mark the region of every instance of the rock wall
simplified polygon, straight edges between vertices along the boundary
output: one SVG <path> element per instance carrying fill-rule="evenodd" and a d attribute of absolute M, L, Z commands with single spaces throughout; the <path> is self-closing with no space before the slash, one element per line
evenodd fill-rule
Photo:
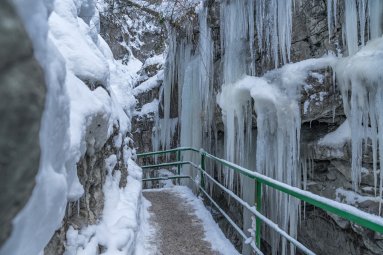
<path fill-rule="evenodd" d="M 109 186 L 114 185 L 119 177 L 114 192 L 132 192 L 132 214 L 136 214 L 137 219 L 132 219 L 133 223 L 138 224 L 141 194 L 141 170 L 137 167 L 134 171 L 128 172 L 128 167 L 135 155 L 130 131 L 132 110 L 135 104 L 131 92 L 131 75 L 127 67 L 114 59 L 107 44 L 99 35 L 98 13 L 95 1 L 37 1 L 31 4 L 21 1 L 16 4 L 4 0 L 0 9 L 0 31 L 4 36 L 0 36 L 0 92 L 2 96 L 0 111 L 2 118 L 0 132 L 0 163 L 3 175 L 0 181 L 0 254 L 37 254 L 44 248 L 44 254 L 64 254 L 68 246 L 67 237 L 69 228 L 79 230 L 91 225 L 96 225 L 101 221 L 104 208 L 106 180 L 109 176 Z M 122 101 L 115 94 L 122 86 L 127 89 L 123 92 L 129 95 Z M 134 244 L 128 243 L 122 249 L 134 250 Z M 124 189 L 127 185 L 129 172 L 132 185 L 131 189 Z M 137 226 L 131 237 L 135 242 Z M 109 248 L 99 245 L 100 252 Z M 127 56 L 125 65 L 131 60 L 131 56 Z"/>
<path fill-rule="evenodd" d="M 165 42 L 167 35 L 166 27 L 160 12 L 152 8 L 140 6 L 133 1 L 117 0 L 119 1 L 105 1 L 107 4 L 107 11 L 101 14 L 101 34 L 110 46 L 115 58 L 125 60 L 131 57 L 137 58 L 137 74 L 138 76 L 134 85 L 135 89 L 134 94 L 137 100 L 136 110 L 132 120 L 132 131 L 133 139 L 138 152 L 148 151 L 152 151 L 152 131 L 158 110 L 158 106 L 150 111 L 140 115 L 140 113 L 144 105 L 150 103 L 155 99 L 159 99 L 160 88 L 163 78 L 163 67 L 165 46 Z M 138 88 L 143 84 L 149 84 L 149 88 Z M 148 3 L 155 4 L 159 1 L 149 1 Z"/>
<path fill-rule="evenodd" d="M 35 176 L 39 168 L 40 156 L 39 133 L 41 119 L 44 107 L 45 93 L 45 82 L 42 70 L 34 56 L 31 42 L 12 4 L 8 1 L 3 1 L 0 10 L 0 35 L 0 60 L 0 113 L 1 117 L 0 130 L 0 167 L 2 174 L 0 181 L 0 248 L 12 230 L 11 222 L 14 217 L 24 206 L 29 198 L 35 183 Z"/>
<path fill-rule="evenodd" d="M 123 148 L 126 144 L 116 144 L 116 139 L 120 139 L 119 127 L 114 127 L 114 133 L 105 141 L 101 141 L 103 145 L 94 152 L 88 151 L 82 159 L 77 164 L 77 172 L 80 182 L 84 188 L 84 195 L 77 201 L 68 203 L 62 226 L 55 234 L 45 249 L 43 254 L 51 255 L 60 254 L 64 254 L 65 250 L 66 236 L 69 227 L 76 229 L 81 229 L 89 225 L 95 225 L 100 221 L 104 206 L 104 197 L 103 188 L 107 173 L 107 167 L 105 160 L 112 155 L 117 155 L 117 163 L 114 169 L 118 169 L 121 173 L 120 187 L 126 187 L 126 178 L 128 174 L 128 169 L 124 162 L 123 153 Z M 101 126 L 106 124 L 102 118 L 96 118 L 94 124 L 88 127 L 87 133 L 94 133 L 98 132 Z M 105 132 L 97 138 L 103 137 L 107 137 L 107 133 Z M 101 252 L 103 247 L 99 246 L 99 252 Z M 126 146 L 133 146 L 131 144 Z"/>

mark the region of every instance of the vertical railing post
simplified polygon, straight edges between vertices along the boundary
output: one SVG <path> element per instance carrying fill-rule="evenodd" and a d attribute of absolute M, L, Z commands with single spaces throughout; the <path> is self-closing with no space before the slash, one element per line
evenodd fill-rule
<path fill-rule="evenodd" d="M 200 186 L 203 188 L 201 189 L 205 189 L 205 183 L 203 171 L 205 171 L 205 156 L 206 154 L 202 149 L 200 153 L 201 155 L 200 166 L 202 170 L 200 172 Z"/>
<path fill-rule="evenodd" d="M 180 162 L 181 160 L 181 150 L 177 150 L 177 161 Z M 178 164 L 177 169 L 177 175 L 180 176 L 181 172 L 181 166 L 182 165 Z M 180 185 L 180 178 L 178 178 L 177 181 L 178 185 Z"/>
<path fill-rule="evenodd" d="M 256 189 L 256 207 L 257 211 L 261 213 L 262 205 L 262 186 L 261 182 L 256 179 L 255 181 Z M 261 221 L 258 216 L 257 218 L 256 216 L 256 244 L 259 249 L 262 247 L 260 247 L 261 243 Z"/>

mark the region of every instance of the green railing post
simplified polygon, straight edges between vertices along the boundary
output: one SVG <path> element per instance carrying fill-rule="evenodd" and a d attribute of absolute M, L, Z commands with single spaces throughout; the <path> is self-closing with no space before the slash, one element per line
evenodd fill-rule
<path fill-rule="evenodd" d="M 203 170 L 204 172 L 205 170 L 205 160 L 206 152 L 204 151 L 199 152 L 201 153 L 201 157 L 200 164 L 201 168 L 203 171 L 200 171 L 200 186 L 203 188 L 201 189 L 205 189 L 205 182 L 204 177 Z"/>
<path fill-rule="evenodd" d="M 256 179 L 255 178 L 256 192 L 256 207 L 257 211 L 261 213 L 262 205 L 262 184 Z M 260 249 L 261 241 L 261 221 L 259 217 L 256 217 L 256 244 L 259 249 Z"/>
<path fill-rule="evenodd" d="M 177 153 L 177 161 L 180 162 L 181 160 L 181 150 L 178 150 Z M 181 171 L 181 167 L 180 163 L 177 167 L 177 175 L 180 175 Z M 179 186 L 180 184 L 180 179 L 177 179 L 177 182 Z"/>

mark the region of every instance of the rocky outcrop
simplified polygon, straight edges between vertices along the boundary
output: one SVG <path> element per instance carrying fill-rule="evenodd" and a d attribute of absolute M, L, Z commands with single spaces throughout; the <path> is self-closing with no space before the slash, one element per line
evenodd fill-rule
<path fill-rule="evenodd" d="M 90 125 L 87 130 L 87 133 L 98 133 L 96 142 L 99 142 L 101 146 L 94 151 L 90 150 L 85 155 L 77 164 L 77 171 L 80 182 L 84 188 L 84 195 L 77 201 L 68 203 L 64 220 L 61 228 L 54 235 L 45 249 L 43 253 L 49 255 L 64 254 L 65 250 L 65 246 L 66 234 L 70 226 L 76 229 L 81 229 L 87 226 L 97 224 L 101 218 L 104 206 L 104 198 L 103 187 L 107 173 L 107 167 L 105 160 L 112 155 L 117 155 L 117 163 L 114 169 L 118 169 L 121 173 L 120 187 L 125 187 L 128 170 L 123 157 L 123 146 L 132 146 L 132 144 L 116 143 L 116 140 L 121 139 L 119 130 L 119 126 L 114 128 L 114 132 L 106 141 L 101 138 L 107 136 L 107 132 L 100 133 L 100 127 L 107 124 L 102 118 L 95 118 L 94 125 Z"/>
<path fill-rule="evenodd" d="M 141 90 L 137 88 L 134 93 L 137 100 L 136 110 L 132 120 L 132 133 L 135 146 L 139 152 L 152 150 L 152 130 L 154 126 L 155 118 L 158 112 L 158 107 L 153 111 L 143 114 L 140 113 L 144 105 L 150 103 L 155 99 L 159 98 L 160 87 L 162 83 L 163 77 L 160 73 L 163 69 L 165 42 L 167 35 L 164 20 L 160 13 L 155 9 L 138 5 L 133 1 L 119 0 L 121 1 L 106 1 L 107 5 L 106 12 L 101 13 L 101 34 L 110 46 L 114 56 L 117 59 L 122 59 L 123 62 L 133 56 L 139 60 L 142 66 L 137 71 L 138 78 L 134 86 L 137 87 L 145 83 L 156 83 L 149 89 L 145 89 Z M 147 1 L 153 4 L 158 3 L 155 1 Z"/>
<path fill-rule="evenodd" d="M 132 55 L 143 63 L 147 58 L 164 53 L 165 43 L 166 34 L 164 20 L 160 17 L 160 13 L 155 10 L 135 4 L 134 1 L 124 0 L 105 1 L 107 7 L 105 12 L 101 13 L 100 21 L 101 25 L 101 29 L 100 33 L 109 45 L 113 53 L 115 59 L 128 60 Z M 147 1 L 151 3 L 156 1 Z"/>
<path fill-rule="evenodd" d="M 0 15 L 0 38 L 0 113 L 1 117 L 0 130 L 0 167 L 2 175 L 0 179 L 0 248 L 12 230 L 11 221 L 14 217 L 24 206 L 29 198 L 35 183 L 35 177 L 39 168 L 40 156 L 39 132 L 42 114 L 44 109 L 45 91 L 44 75 L 40 66 L 34 57 L 31 42 L 11 2 L 7 0 L 1 2 Z"/>

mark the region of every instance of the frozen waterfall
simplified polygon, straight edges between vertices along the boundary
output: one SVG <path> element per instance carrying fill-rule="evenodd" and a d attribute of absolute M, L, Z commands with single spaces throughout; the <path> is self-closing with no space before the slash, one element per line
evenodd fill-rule
<path fill-rule="evenodd" d="M 219 41 L 213 36 L 208 20 L 209 10 L 204 0 L 199 8 L 199 30 L 198 45 L 193 47 L 192 34 L 183 39 L 179 38 L 176 31 L 170 31 L 166 77 L 163 93 L 164 122 L 170 121 L 171 96 L 176 86 L 178 91 L 178 102 L 180 145 L 207 149 L 217 148 L 217 137 L 215 127 L 215 102 L 221 107 L 224 126 L 224 143 L 223 155 L 227 160 L 251 169 L 293 186 L 300 187 L 307 181 L 307 169 L 301 169 L 302 163 L 300 157 L 300 134 L 301 122 L 300 109 L 301 91 L 311 71 L 334 69 L 343 100 L 345 112 L 352 130 L 352 180 L 356 190 L 360 181 L 363 148 L 372 148 L 374 161 L 375 187 L 379 186 L 379 196 L 382 196 L 383 175 L 379 175 L 379 162 L 383 155 L 383 150 L 378 150 L 382 146 L 383 114 L 382 107 L 383 101 L 382 79 L 383 55 L 382 22 L 383 2 L 378 0 L 352 0 L 343 2 L 336 0 L 327 0 L 329 40 L 337 27 L 341 24 L 348 57 L 342 58 L 330 52 L 320 58 L 304 60 L 296 63 L 290 63 L 290 52 L 292 40 L 293 11 L 299 11 L 300 6 L 293 0 L 284 1 L 280 0 L 233 0 L 221 1 L 219 12 Z M 296 200 L 266 188 L 263 194 L 265 205 L 263 212 L 292 236 L 296 238 L 300 217 L 300 203 Z M 247 202 L 254 202 L 254 185 L 236 176 L 232 170 L 223 169 L 222 173 L 224 184 L 233 191 L 240 192 Z M 271 245 L 273 254 L 295 254 L 295 248 L 268 229 L 264 229 L 267 242 Z M 256 54 L 264 54 L 266 59 L 276 68 L 261 75 L 257 67 L 259 56 Z M 222 75 L 215 73 L 217 62 L 215 49 L 220 50 Z M 168 123 L 161 123 L 162 132 L 175 133 L 175 127 Z M 168 135 L 164 135 L 161 144 L 166 147 L 170 145 Z M 251 221 L 244 211 L 244 225 L 250 225 Z M 345 11 L 343 16 L 337 15 L 340 7 Z M 344 20 L 338 20 L 344 16 Z"/>

